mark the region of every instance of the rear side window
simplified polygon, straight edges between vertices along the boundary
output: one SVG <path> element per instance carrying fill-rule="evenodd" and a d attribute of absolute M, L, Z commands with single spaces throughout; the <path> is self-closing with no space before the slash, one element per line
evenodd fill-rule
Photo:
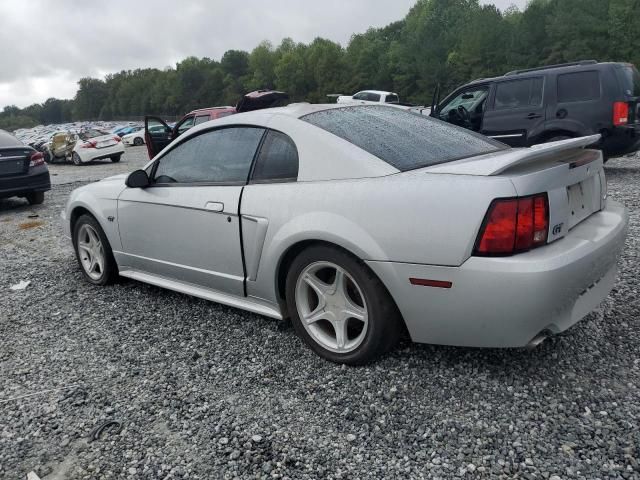
<path fill-rule="evenodd" d="M 634 65 L 625 65 L 616 69 L 619 78 L 622 84 L 625 95 L 635 97 L 640 97 L 640 74 Z"/>
<path fill-rule="evenodd" d="M 282 133 L 274 131 L 269 131 L 266 136 L 255 164 L 252 179 L 253 182 L 275 181 L 296 181 L 298 174 L 298 154 L 296 146 L 288 136 Z"/>
<path fill-rule="evenodd" d="M 498 83 L 496 89 L 494 108 L 497 110 L 501 110 L 533 106 L 540 106 L 542 102 L 543 78 L 540 77 L 506 82 Z"/>
<path fill-rule="evenodd" d="M 399 102 L 399 98 L 397 95 L 391 94 L 386 96 L 386 103 L 397 103 Z"/>
<path fill-rule="evenodd" d="M 197 125 L 205 122 L 209 120 L 209 115 L 201 115 L 203 116 L 199 116 L 195 117 L 195 120 L 194 125 Z"/>
<path fill-rule="evenodd" d="M 557 80 L 558 92 L 558 102 L 561 103 L 581 101 L 595 100 L 600 98 L 601 92 L 599 71 L 586 71 L 582 72 L 570 73 L 559 75 Z"/>
<path fill-rule="evenodd" d="M 312 113 L 300 118 L 353 144 L 402 171 L 415 169 L 463 158 L 492 152 L 508 148 L 500 143 L 466 130 L 438 120 L 394 107 L 369 105 L 331 109 Z"/>

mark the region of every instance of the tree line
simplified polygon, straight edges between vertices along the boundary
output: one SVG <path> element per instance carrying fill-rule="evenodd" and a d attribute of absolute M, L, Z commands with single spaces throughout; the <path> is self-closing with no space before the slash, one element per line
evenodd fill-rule
<path fill-rule="evenodd" d="M 188 57 L 172 68 L 161 69 L 149 68 L 123 71 L 108 75 L 104 79 L 84 78 L 79 80 L 77 93 L 72 100 L 51 99 L 22 109 L 8 105 L 0 115 L 0 128 L 8 129 L 79 120 L 107 120 L 153 114 L 179 116 L 195 108 L 220 105 L 235 105 L 242 94 L 256 89 L 273 88 L 288 92 L 293 101 L 327 102 L 326 94 L 349 94 L 364 89 L 379 89 L 397 92 L 402 101 L 429 105 L 437 83 L 446 93 L 458 85 L 476 78 L 500 75 L 510 70 L 587 59 L 640 63 L 640 38 L 637 34 L 637 20 L 640 16 L 640 0 L 533 0 L 521 11 L 514 7 L 502 12 L 492 5 L 480 5 L 478 0 L 418 0 L 405 18 L 382 28 L 372 28 L 364 33 L 354 34 L 346 47 L 327 39 L 317 38 L 309 44 L 299 43 L 287 38 L 277 46 L 265 41 L 251 51 L 229 50 L 219 59 Z"/>

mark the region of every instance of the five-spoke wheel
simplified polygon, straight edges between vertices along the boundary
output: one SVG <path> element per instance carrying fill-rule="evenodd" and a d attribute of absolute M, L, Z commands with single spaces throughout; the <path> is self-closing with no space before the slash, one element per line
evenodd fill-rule
<path fill-rule="evenodd" d="M 313 350 L 321 356 L 334 362 L 352 364 L 365 364 L 394 345 L 401 330 L 401 321 L 394 303 L 384 286 L 363 262 L 342 250 L 331 246 L 319 244 L 302 251 L 293 261 L 289 269 L 286 285 L 286 296 L 288 309 L 297 332 Z"/>
<path fill-rule="evenodd" d="M 73 241 L 78 261 L 86 278 L 92 283 L 100 285 L 104 285 L 113 282 L 117 276 L 117 266 L 113 257 L 112 251 L 107 238 L 102 229 L 94 217 L 84 214 L 78 218 L 73 227 Z"/>

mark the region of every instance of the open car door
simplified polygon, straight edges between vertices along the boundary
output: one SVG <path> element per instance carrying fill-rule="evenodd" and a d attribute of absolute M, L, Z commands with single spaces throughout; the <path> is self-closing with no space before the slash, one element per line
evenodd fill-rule
<path fill-rule="evenodd" d="M 173 140 L 173 130 L 161 118 L 150 116 L 145 116 L 145 141 L 150 159 L 154 157 Z"/>
<path fill-rule="evenodd" d="M 247 112 L 257 110 L 282 106 L 287 105 L 290 96 L 285 92 L 270 90 L 258 90 L 256 91 L 245 94 L 236 105 L 236 109 L 237 113 Z"/>

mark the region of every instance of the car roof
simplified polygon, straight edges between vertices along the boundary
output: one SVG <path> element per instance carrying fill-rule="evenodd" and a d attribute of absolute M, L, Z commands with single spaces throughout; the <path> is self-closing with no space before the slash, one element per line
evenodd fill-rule
<path fill-rule="evenodd" d="M 367 93 L 371 93 L 383 95 L 397 95 L 396 93 L 388 91 L 372 90 L 362 90 L 356 93 L 362 93 L 366 92 Z"/>
<path fill-rule="evenodd" d="M 589 70 L 600 70 L 610 66 L 623 65 L 625 63 L 613 62 L 605 62 L 584 61 L 564 64 L 554 65 L 532 69 L 515 70 L 500 76 L 485 78 L 480 78 L 467 83 L 463 86 L 469 86 L 481 84 L 486 84 L 499 81 L 505 81 L 543 75 L 550 72 L 561 74 Z"/>
<path fill-rule="evenodd" d="M 9 147 L 24 147 L 25 145 L 18 139 L 13 135 L 6 131 L 0 129 L 0 148 Z"/>
<path fill-rule="evenodd" d="M 193 114 L 201 113 L 205 113 L 213 111 L 230 110 L 234 110 L 235 112 L 235 107 L 231 106 L 217 106 L 215 107 L 209 107 L 197 109 L 192 111 L 188 113 L 188 115 Z"/>

